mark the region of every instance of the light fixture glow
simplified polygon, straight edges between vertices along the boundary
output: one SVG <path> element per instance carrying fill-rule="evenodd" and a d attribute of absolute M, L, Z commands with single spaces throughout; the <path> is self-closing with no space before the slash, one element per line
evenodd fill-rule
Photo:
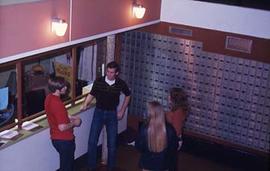
<path fill-rule="evenodd" d="M 133 14 L 136 18 L 140 19 L 143 18 L 144 15 L 146 10 L 142 5 L 138 5 L 137 4 L 133 5 Z"/>
<path fill-rule="evenodd" d="M 65 33 L 67 29 L 68 24 L 63 20 L 58 18 L 54 18 L 56 19 L 52 19 L 52 32 L 56 32 L 54 33 L 58 36 L 64 36 Z"/>

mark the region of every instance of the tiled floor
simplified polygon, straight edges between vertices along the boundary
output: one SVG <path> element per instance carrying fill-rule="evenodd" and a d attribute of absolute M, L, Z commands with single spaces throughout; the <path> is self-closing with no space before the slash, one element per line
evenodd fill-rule
<path fill-rule="evenodd" d="M 184 142 L 178 157 L 178 171 L 269 171 L 269 159 L 256 157 L 245 153 L 241 153 L 230 149 L 226 149 L 212 144 L 208 144 L 200 142 L 197 142 L 193 139 L 185 138 Z M 129 119 L 129 126 L 127 131 L 119 137 L 119 144 L 117 154 L 117 171 L 141 171 L 138 167 L 138 162 L 140 154 L 136 150 L 133 146 L 128 146 L 127 143 L 133 140 L 136 135 L 137 121 L 133 119 L 130 123 Z M 80 157 L 80 159 L 76 161 L 76 165 L 77 171 L 86 171 L 86 156 Z M 100 165 L 98 170 L 101 171 L 106 170 L 104 166 Z"/>

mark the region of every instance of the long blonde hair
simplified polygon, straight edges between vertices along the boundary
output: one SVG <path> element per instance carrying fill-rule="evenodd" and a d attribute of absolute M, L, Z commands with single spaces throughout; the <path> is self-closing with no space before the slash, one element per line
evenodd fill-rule
<path fill-rule="evenodd" d="M 151 101 L 153 102 L 148 102 L 147 107 L 149 115 L 149 120 L 147 132 L 148 146 L 150 151 L 155 152 L 160 152 L 166 148 L 167 146 L 167 135 L 165 123 L 165 113 L 160 103 L 156 101 Z"/>

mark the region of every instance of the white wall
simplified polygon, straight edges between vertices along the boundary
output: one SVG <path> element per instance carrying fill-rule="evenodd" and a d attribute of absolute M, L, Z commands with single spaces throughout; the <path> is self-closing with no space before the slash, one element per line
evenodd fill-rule
<path fill-rule="evenodd" d="M 58 154 L 54 148 L 51 143 L 50 137 L 49 128 L 48 128 L 36 134 L 22 140 L 1 150 L 0 153 L 0 171 L 13 171 L 17 170 L 24 171 L 53 171 L 59 169 L 59 163 Z M 87 111 L 80 113 L 80 116 L 83 122 L 82 121 L 81 127 L 74 129 L 74 133 L 76 137 L 76 147 L 75 156 L 76 158 L 82 155 L 87 152 L 87 145 L 90 128 L 93 114 L 93 108 Z"/>
<path fill-rule="evenodd" d="M 228 32 L 246 35 L 263 38 L 270 39 L 270 11 L 259 10 L 219 4 L 205 2 L 201 2 L 190 0 L 162 0 L 161 15 L 161 21 L 179 24 L 197 27 Z"/>

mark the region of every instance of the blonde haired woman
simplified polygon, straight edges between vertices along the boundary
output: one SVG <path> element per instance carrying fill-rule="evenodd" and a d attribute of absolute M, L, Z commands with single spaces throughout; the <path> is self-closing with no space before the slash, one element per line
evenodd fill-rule
<path fill-rule="evenodd" d="M 165 114 L 163 108 L 159 102 L 153 101 L 147 104 L 147 107 L 149 118 L 148 122 L 144 125 L 142 125 L 139 131 L 139 134 L 137 138 L 135 143 L 135 147 L 141 152 L 141 155 L 139 163 L 140 168 L 144 171 L 163 171 L 168 170 L 170 163 L 170 159 L 177 149 L 178 145 L 178 141 L 175 130 L 171 125 L 165 122 Z"/>

